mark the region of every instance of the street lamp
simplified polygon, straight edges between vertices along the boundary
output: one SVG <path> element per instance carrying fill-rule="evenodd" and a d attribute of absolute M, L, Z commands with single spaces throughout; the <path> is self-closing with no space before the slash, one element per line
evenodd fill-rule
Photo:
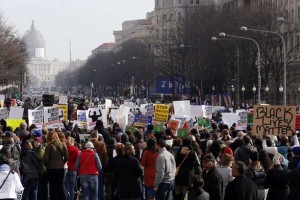
<path fill-rule="evenodd" d="M 282 41 L 283 55 L 283 73 L 283 104 L 286 105 L 286 76 L 287 78 L 286 71 L 286 58 L 287 60 L 286 51 L 286 46 L 285 41 L 283 37 L 280 33 L 276 32 L 263 30 L 253 29 L 248 29 L 247 27 L 243 26 L 241 26 L 240 30 L 243 31 L 251 31 L 256 32 L 267 33 L 274 34 L 280 37 Z"/>
<path fill-rule="evenodd" d="M 261 61 L 260 54 L 260 48 L 256 40 L 255 40 L 251 38 L 245 37 L 234 35 L 225 34 L 224 32 L 220 32 L 219 35 L 221 37 L 229 37 L 236 38 L 240 39 L 249 40 L 255 43 L 255 44 L 257 48 L 257 56 L 255 64 L 257 66 L 258 80 L 258 95 L 257 100 L 258 98 L 258 104 L 260 104 L 261 100 L 260 89 L 261 91 L 261 80 L 260 65 Z"/>
<path fill-rule="evenodd" d="M 139 60 L 145 60 L 146 62 L 146 99 L 148 99 L 149 95 L 149 63 L 148 59 L 144 58 L 138 58 L 134 56 L 133 55 L 132 59 Z"/>
<path fill-rule="evenodd" d="M 252 89 L 254 97 L 254 105 L 256 101 L 255 100 L 255 96 L 256 88 L 254 84 L 252 88 Z"/>
<path fill-rule="evenodd" d="M 279 22 L 287 22 L 291 23 L 300 24 L 300 22 L 293 21 L 284 19 L 284 17 L 277 17 L 276 21 Z"/>
<path fill-rule="evenodd" d="M 268 99 L 268 96 L 269 88 L 267 84 L 265 88 L 266 98 L 266 103 Z"/>
<path fill-rule="evenodd" d="M 283 92 L 284 90 L 283 86 L 280 84 L 279 91 L 279 92 Z"/>
<path fill-rule="evenodd" d="M 211 40 L 213 41 L 222 40 L 231 41 L 234 45 L 236 49 L 236 53 L 237 59 L 236 61 L 237 73 L 235 73 L 235 80 L 237 80 L 236 87 L 239 88 L 240 86 L 239 82 L 240 78 L 239 80 L 240 72 L 240 66 L 239 62 L 240 58 L 239 46 L 238 45 L 233 39 L 223 38 L 212 37 Z M 237 93 L 237 105 L 239 105 L 240 100 L 240 96 L 238 91 Z"/>

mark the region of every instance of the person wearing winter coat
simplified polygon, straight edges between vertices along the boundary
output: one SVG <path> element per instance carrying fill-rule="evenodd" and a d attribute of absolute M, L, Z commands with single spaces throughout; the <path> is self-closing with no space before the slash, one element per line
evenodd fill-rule
<path fill-rule="evenodd" d="M 243 145 L 237 149 L 234 156 L 234 160 L 237 161 L 241 161 L 245 163 L 247 167 L 248 165 L 249 167 L 249 157 L 253 152 L 257 152 L 257 149 L 253 146 L 250 143 L 250 137 L 248 135 L 244 135 L 246 136 L 243 136 Z"/>

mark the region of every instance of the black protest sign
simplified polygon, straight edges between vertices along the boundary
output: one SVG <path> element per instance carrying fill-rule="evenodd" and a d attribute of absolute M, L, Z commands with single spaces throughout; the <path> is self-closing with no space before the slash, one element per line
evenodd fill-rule
<path fill-rule="evenodd" d="M 295 131 L 296 111 L 296 107 L 294 106 L 278 106 L 268 105 L 270 106 L 264 105 L 258 105 L 254 107 L 253 118 L 253 134 L 260 135 L 291 135 L 296 132 Z"/>

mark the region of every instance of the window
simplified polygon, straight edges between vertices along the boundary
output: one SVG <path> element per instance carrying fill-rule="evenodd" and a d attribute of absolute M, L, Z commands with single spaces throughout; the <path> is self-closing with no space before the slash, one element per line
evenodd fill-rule
<path fill-rule="evenodd" d="M 193 4 L 193 1 L 195 0 L 190 0 L 190 4 Z"/>
<path fill-rule="evenodd" d="M 290 49 L 293 53 L 294 49 L 294 37 L 292 36 L 290 40 Z"/>
<path fill-rule="evenodd" d="M 179 4 L 181 4 L 181 0 L 179 0 Z"/>
<path fill-rule="evenodd" d="M 199 4 L 199 0 L 196 0 L 196 4 Z"/>
<path fill-rule="evenodd" d="M 288 11 L 286 10 L 284 15 L 284 19 L 289 20 L 288 15 Z"/>

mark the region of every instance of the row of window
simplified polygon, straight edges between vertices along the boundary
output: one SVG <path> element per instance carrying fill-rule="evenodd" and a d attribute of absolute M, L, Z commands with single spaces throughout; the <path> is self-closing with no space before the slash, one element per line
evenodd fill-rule
<path fill-rule="evenodd" d="M 174 0 L 163 0 L 162 3 L 163 3 L 162 6 L 171 6 L 175 5 L 173 3 Z M 190 4 L 200 4 L 200 0 L 190 0 Z M 156 5 L 157 7 L 160 6 L 160 0 L 156 0 Z M 178 4 L 181 4 L 182 2 L 182 0 L 178 0 Z"/>

